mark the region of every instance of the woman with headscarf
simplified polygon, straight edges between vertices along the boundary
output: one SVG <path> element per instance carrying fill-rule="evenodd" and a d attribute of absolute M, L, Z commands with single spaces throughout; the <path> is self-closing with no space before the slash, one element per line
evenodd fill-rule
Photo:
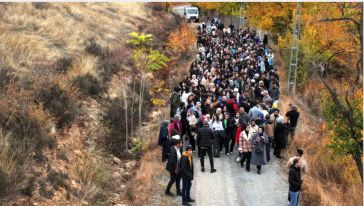
<path fill-rule="evenodd" d="M 163 120 L 163 122 L 161 124 L 159 136 L 158 141 L 158 145 L 162 146 L 162 162 L 166 161 L 168 158 L 168 154 L 169 150 L 168 146 L 169 144 L 168 127 L 169 121 L 167 120 Z"/>
<path fill-rule="evenodd" d="M 243 153 L 242 154 L 241 163 L 241 167 L 244 167 L 244 163 L 246 159 L 247 160 L 246 167 L 246 171 L 250 172 L 250 163 L 252 155 L 253 147 L 252 148 L 253 142 L 253 140 L 252 133 L 249 132 L 250 128 L 250 125 L 247 125 L 244 131 L 242 131 L 240 136 L 239 139 L 239 152 Z"/>
<path fill-rule="evenodd" d="M 253 149 L 251 163 L 252 165 L 256 165 L 258 170 L 258 174 L 260 174 L 261 170 L 261 166 L 267 164 L 266 147 L 267 142 L 268 144 L 268 138 L 266 134 L 264 132 L 264 128 L 260 126 L 258 129 L 258 133 L 253 136 Z"/>
<path fill-rule="evenodd" d="M 181 122 L 181 116 L 177 114 L 174 117 L 173 121 L 171 121 L 170 125 L 168 131 L 169 129 L 169 134 L 170 136 L 179 135 L 181 136 L 182 134 L 182 126 L 180 120 Z"/>

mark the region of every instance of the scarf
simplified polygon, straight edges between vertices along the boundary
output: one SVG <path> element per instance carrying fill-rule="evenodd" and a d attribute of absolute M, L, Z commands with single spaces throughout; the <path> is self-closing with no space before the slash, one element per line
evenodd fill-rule
<path fill-rule="evenodd" d="M 191 167 L 192 165 L 192 155 L 189 155 L 187 151 L 184 151 L 183 154 L 183 156 L 188 157 L 190 165 Z"/>

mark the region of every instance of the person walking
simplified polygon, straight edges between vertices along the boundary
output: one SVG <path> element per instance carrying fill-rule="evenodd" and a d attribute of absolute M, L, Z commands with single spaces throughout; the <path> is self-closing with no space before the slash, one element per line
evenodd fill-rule
<path fill-rule="evenodd" d="M 285 148 L 286 147 L 285 142 L 285 135 L 287 128 L 283 123 L 284 122 L 284 118 L 281 116 L 276 119 L 276 125 L 274 131 L 274 138 L 275 142 L 274 153 L 273 153 L 276 157 L 277 158 L 281 158 L 281 150 Z"/>
<path fill-rule="evenodd" d="M 245 131 L 241 132 L 241 134 L 239 140 L 239 150 L 242 154 L 241 163 L 241 167 L 244 167 L 244 163 L 246 159 L 247 160 L 246 167 L 246 169 L 249 173 L 250 171 L 250 162 L 251 160 L 253 147 L 252 146 L 253 142 L 252 133 L 249 132 L 250 128 L 250 125 L 247 125 L 245 129 Z"/>
<path fill-rule="evenodd" d="M 218 114 L 214 114 L 213 119 L 210 125 L 210 128 L 213 129 L 215 135 L 213 147 L 213 151 L 214 157 L 220 157 L 220 154 L 222 150 L 222 146 L 224 142 L 225 134 L 222 122 L 219 115 Z"/>
<path fill-rule="evenodd" d="M 302 179 L 303 174 L 307 172 L 307 168 L 306 163 L 303 159 L 302 157 L 303 155 L 303 150 L 299 148 L 296 151 L 296 155 L 288 160 L 287 165 L 288 169 L 290 169 L 293 164 L 293 160 L 296 158 L 299 158 L 300 162 L 300 169 L 299 167 L 300 171 L 301 179 Z M 291 199 L 289 192 L 288 195 L 288 201 L 292 200 Z M 299 196 L 299 194 L 297 198 L 298 200 Z"/>
<path fill-rule="evenodd" d="M 170 99 L 170 104 L 171 106 L 170 111 L 170 115 L 171 119 L 176 113 L 177 109 L 180 105 L 181 104 L 181 100 L 180 96 L 181 98 L 180 91 L 181 91 L 180 87 L 176 86 L 174 89 L 174 92 L 171 94 Z"/>
<path fill-rule="evenodd" d="M 295 128 L 296 128 L 300 113 L 297 111 L 297 107 L 294 105 L 292 105 L 290 106 L 291 110 L 287 112 L 285 116 L 287 117 L 287 122 L 289 126 L 290 140 L 291 143 L 294 140 L 295 130 Z"/>
<path fill-rule="evenodd" d="M 205 172 L 204 162 L 204 158 L 207 152 L 210 161 L 211 173 L 217 172 L 216 171 L 216 169 L 214 167 L 214 162 L 212 154 L 212 141 L 215 137 L 214 138 L 214 133 L 211 128 L 210 128 L 207 120 L 204 120 L 203 125 L 203 127 L 198 129 L 197 140 L 197 144 L 201 150 L 200 159 L 201 167 L 201 171 L 204 172 Z"/>
<path fill-rule="evenodd" d="M 266 146 L 267 162 L 269 162 L 271 158 L 270 157 L 270 152 L 271 144 L 273 140 L 274 134 L 272 123 L 272 120 L 271 122 L 270 117 L 268 113 L 265 117 L 265 121 L 266 120 L 263 126 L 265 134 L 268 136 L 268 144 L 267 142 Z"/>
<path fill-rule="evenodd" d="M 299 158 L 295 158 L 294 157 L 292 166 L 290 167 L 289 174 L 289 180 L 288 178 L 289 183 L 289 187 L 290 201 L 289 205 L 292 206 L 297 206 L 299 193 L 301 189 L 302 181 L 300 173 L 300 160 Z"/>
<path fill-rule="evenodd" d="M 161 125 L 160 130 L 158 141 L 158 146 L 159 144 L 162 148 L 162 162 L 165 162 L 168 158 L 169 141 L 168 134 L 168 126 L 169 122 L 168 120 L 164 120 Z"/>
<path fill-rule="evenodd" d="M 190 202 L 195 202 L 190 196 L 190 192 L 194 175 L 194 170 L 192 152 L 192 146 L 190 145 L 186 147 L 186 148 L 182 155 L 180 162 L 181 173 L 182 183 L 182 205 L 189 206 L 191 205 Z"/>
<path fill-rule="evenodd" d="M 258 129 L 258 134 L 257 132 L 254 136 L 253 134 L 253 149 L 251 163 L 252 165 L 256 165 L 257 166 L 258 174 L 261 174 L 261 169 L 262 165 L 266 165 L 267 164 L 266 145 L 268 142 L 268 138 L 266 134 L 264 132 L 264 128 L 260 126 Z"/>
<path fill-rule="evenodd" d="M 171 147 L 170 150 L 168 161 L 166 166 L 166 170 L 169 171 L 170 175 L 170 179 L 167 186 L 165 193 L 166 195 L 171 196 L 175 196 L 171 192 L 170 190 L 173 184 L 176 183 L 176 192 L 178 196 L 181 196 L 182 195 L 180 185 L 180 181 L 181 179 L 179 169 L 179 162 L 181 157 L 180 148 L 182 147 L 182 143 L 181 140 L 177 140 L 174 142 L 174 146 Z"/>

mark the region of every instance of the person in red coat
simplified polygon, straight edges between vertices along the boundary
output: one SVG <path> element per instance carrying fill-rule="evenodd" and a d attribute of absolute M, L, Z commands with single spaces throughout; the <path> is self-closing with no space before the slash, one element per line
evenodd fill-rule
<path fill-rule="evenodd" d="M 234 95 L 230 95 L 230 99 L 228 101 L 226 106 L 227 110 L 228 113 L 229 111 L 230 116 L 234 116 L 239 110 L 239 108 L 236 100 L 236 96 Z"/>

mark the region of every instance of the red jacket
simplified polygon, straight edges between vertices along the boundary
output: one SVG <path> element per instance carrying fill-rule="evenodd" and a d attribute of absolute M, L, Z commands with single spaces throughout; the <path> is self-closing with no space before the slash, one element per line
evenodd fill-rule
<path fill-rule="evenodd" d="M 229 112 L 234 114 L 239 111 L 239 109 L 238 105 L 234 99 L 229 99 L 227 103 L 227 109 Z"/>
<path fill-rule="evenodd" d="M 241 127 L 238 127 L 236 131 L 235 141 L 236 145 L 238 145 L 241 132 L 242 131 Z"/>

